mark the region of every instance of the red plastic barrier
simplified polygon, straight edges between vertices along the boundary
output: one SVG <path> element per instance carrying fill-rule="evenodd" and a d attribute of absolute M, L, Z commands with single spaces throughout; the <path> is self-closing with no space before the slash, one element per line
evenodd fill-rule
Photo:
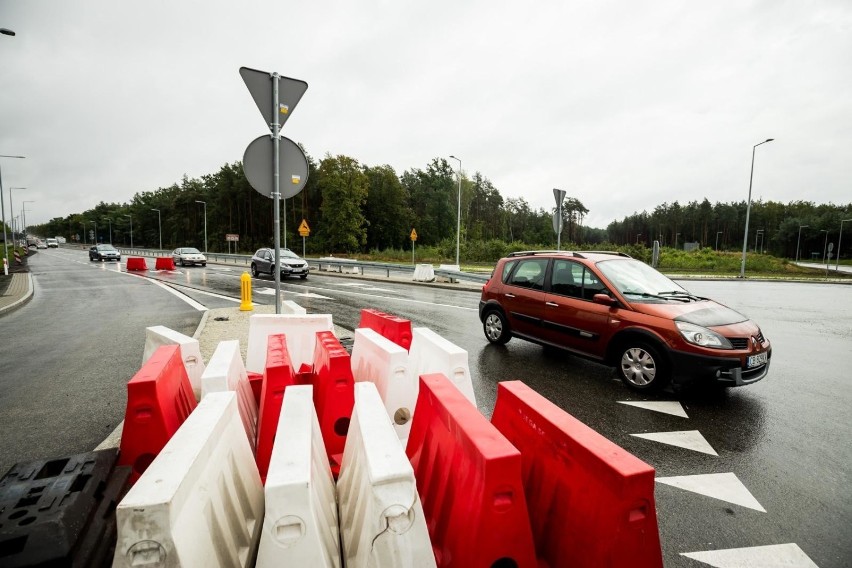
<path fill-rule="evenodd" d="M 313 383 L 314 402 L 326 450 L 334 477 L 338 476 L 354 403 L 354 382 L 349 354 L 331 331 L 325 331 L 316 333 L 316 343 L 314 357 L 314 372 Z"/>
<path fill-rule="evenodd" d="M 127 404 L 120 446 L 119 465 L 132 466 L 131 484 L 137 480 L 197 405 L 178 345 L 160 346 L 127 384 Z"/>
<path fill-rule="evenodd" d="M 155 270 L 175 270 L 175 265 L 172 257 L 157 257 L 155 261 Z"/>
<path fill-rule="evenodd" d="M 663 567 L 654 497 L 655 470 L 576 419 L 519 381 L 500 382 L 492 422 L 523 455 L 525 492 L 538 556 L 553 568 L 564 566 L 580 567 L 627 566 L 638 568 Z"/>
<path fill-rule="evenodd" d="M 259 407 L 256 460 L 261 478 L 265 484 L 267 474 L 279 418 L 283 402 L 284 391 L 287 386 L 297 384 L 296 376 L 293 369 L 284 334 L 268 335 L 266 365 L 262 384 L 261 401 Z"/>
<path fill-rule="evenodd" d="M 257 407 L 260 408 L 260 404 L 262 391 L 263 379 L 264 375 L 260 373 L 255 373 L 248 371 L 247 372 L 248 379 L 251 387 L 252 393 L 254 396 Z"/>
<path fill-rule="evenodd" d="M 420 386 L 406 452 L 412 464 L 438 567 L 470 567 L 515 566 L 522 568 L 537 566 L 522 481 L 521 455 L 443 374 L 420 375 Z"/>
<path fill-rule="evenodd" d="M 141 257 L 127 257 L 126 268 L 127 271 L 147 271 L 147 267 L 145 258 Z"/>
<path fill-rule="evenodd" d="M 358 327 L 371 329 L 400 346 L 408 350 L 412 341 L 412 332 L 410 320 L 402 318 L 373 309 L 362 309 L 360 322 Z"/>

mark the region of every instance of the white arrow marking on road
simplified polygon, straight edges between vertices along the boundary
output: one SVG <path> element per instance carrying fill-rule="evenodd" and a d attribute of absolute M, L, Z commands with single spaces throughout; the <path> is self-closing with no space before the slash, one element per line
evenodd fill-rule
<path fill-rule="evenodd" d="M 794 543 L 763 546 L 688 553 L 681 553 L 681 555 L 718 568 L 754 568 L 767 567 L 800 568 L 818 568 L 816 564 Z"/>
<path fill-rule="evenodd" d="M 686 418 L 688 417 L 680 402 L 674 401 L 617 401 L 618 403 L 636 407 Z"/>
<path fill-rule="evenodd" d="M 765 513 L 765 510 L 736 476 L 734 473 L 721 473 L 719 474 L 710 474 L 657 478 L 657 482 L 735 504 Z"/>
<path fill-rule="evenodd" d="M 254 294 L 255 293 L 263 295 L 274 295 L 276 291 L 272 288 L 258 288 L 254 290 Z"/>
<path fill-rule="evenodd" d="M 295 293 L 287 292 L 289 293 L 297 296 L 309 298 L 313 298 L 331 300 L 334 298 L 332 298 L 321 295 L 308 292 L 309 293 Z"/>
<path fill-rule="evenodd" d="M 285 294 L 302 297 L 332 300 L 332 298 L 325 296 L 308 292 L 306 293 L 299 293 L 288 291 L 282 291 L 282 295 Z M 259 288 L 254 290 L 254 293 L 265 295 L 274 295 L 276 291 L 272 288 Z"/>
<path fill-rule="evenodd" d="M 630 434 L 632 436 L 650 440 L 707 454 L 718 456 L 717 452 L 713 448 L 706 440 L 700 432 L 696 430 L 686 431 L 662 432 L 642 434 Z"/>

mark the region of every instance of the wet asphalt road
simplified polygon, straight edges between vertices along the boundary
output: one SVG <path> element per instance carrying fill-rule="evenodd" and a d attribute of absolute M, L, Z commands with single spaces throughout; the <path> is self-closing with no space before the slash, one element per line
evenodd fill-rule
<path fill-rule="evenodd" d="M 477 315 L 478 292 L 426 288 L 391 282 L 372 282 L 314 274 L 306 281 L 284 280 L 284 296 L 315 312 L 332 313 L 336 324 L 353 330 L 357 325 L 362 307 L 373 307 L 410 319 L 415 327 L 428 327 L 467 350 L 479 408 L 490 417 L 498 381 L 520 379 L 565 410 L 654 467 L 658 478 L 707 474 L 733 474 L 766 512 L 659 483 L 656 488 L 656 505 L 666 566 L 707 566 L 680 554 L 689 552 L 794 543 L 819 567 L 852 566 L 852 424 L 849 419 L 852 397 L 846 361 L 852 351 L 852 286 L 742 281 L 680 281 L 690 291 L 716 299 L 756 320 L 774 346 L 770 376 L 757 384 L 741 388 L 638 396 L 625 388 L 610 368 L 514 339 L 503 348 L 486 344 Z M 161 324 L 191 335 L 200 313 L 161 289 L 129 276 L 107 273 L 118 266 L 67 268 L 64 263 L 74 265 L 85 252 L 61 250 L 38 255 L 32 264 L 37 297 L 27 306 L 2 318 L 3 328 L 16 328 L 14 348 L 32 351 L 34 336 L 42 345 L 60 341 L 68 346 L 48 357 L 52 363 L 18 371 L 21 376 L 39 376 L 37 404 L 20 406 L 36 385 L 7 380 L 9 347 L 0 347 L 0 407 L 3 432 L 17 431 L 19 423 L 35 412 L 46 436 L 55 422 L 68 433 L 59 441 L 33 435 L 0 447 L 1 464 L 44 456 L 44 450 L 72 453 L 93 447 L 107 428 L 121 418 L 125 382 L 138 367 L 144 342 L 144 326 Z M 192 298 L 210 308 L 236 305 L 241 269 L 210 266 L 159 274 L 155 277 L 180 287 Z M 639 438 L 635 434 L 697 430 L 718 455 L 711 455 Z M 680 401 L 688 419 L 620 404 L 619 401 Z M 46 387 L 82 376 L 87 377 L 84 390 L 65 404 Z M 255 302 L 272 304 L 274 281 L 253 280 Z M 103 342 L 117 354 L 114 360 L 91 354 Z M 62 407 L 45 415 L 45 402 Z M 38 263 L 49 255 L 56 258 L 47 267 Z M 113 306 L 110 311 L 93 307 L 106 304 Z M 54 263 L 63 273 L 54 275 Z"/>

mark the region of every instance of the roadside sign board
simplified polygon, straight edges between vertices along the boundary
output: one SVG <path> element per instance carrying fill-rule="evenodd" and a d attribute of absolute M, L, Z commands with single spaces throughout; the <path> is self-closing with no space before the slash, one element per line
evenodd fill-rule
<path fill-rule="evenodd" d="M 561 205 L 564 200 L 565 196 L 567 192 L 564 190 L 562 190 L 555 188 L 553 190 L 554 197 L 558 208 Z"/>
<path fill-rule="evenodd" d="M 564 222 L 561 215 L 559 210 L 553 214 L 552 219 L 553 230 L 557 235 L 560 234 L 563 228 L 563 224 Z"/>
<path fill-rule="evenodd" d="M 229 242 L 239 242 L 239 235 L 237 234 L 226 234 L 226 241 Z"/>
<path fill-rule="evenodd" d="M 410 238 L 412 242 L 416 241 L 418 237 L 418 236 L 415 229 L 413 228 L 410 234 Z"/>
<path fill-rule="evenodd" d="M 251 142 L 245 152 L 243 160 L 243 168 L 247 179 L 253 188 L 260 193 L 268 197 L 273 197 L 274 187 L 273 140 L 271 136 L 264 135 Z M 308 163 L 305 154 L 296 143 L 285 137 L 281 137 L 279 144 L 279 161 L 280 177 L 279 186 L 282 198 L 291 198 L 298 194 L 305 186 L 308 176 Z"/>
<path fill-rule="evenodd" d="M 303 219 L 298 229 L 300 236 L 305 237 L 309 236 L 310 234 L 310 228 L 306 220 L 307 219 Z"/>
<path fill-rule="evenodd" d="M 308 87 L 308 84 L 304 81 L 287 77 L 279 76 L 279 86 L 278 109 L 274 109 L 272 97 L 273 85 L 273 74 L 267 72 L 245 67 L 241 67 L 239 71 L 242 78 L 268 126 L 272 131 L 272 124 L 277 121 L 282 127 L 290 116 Z"/>

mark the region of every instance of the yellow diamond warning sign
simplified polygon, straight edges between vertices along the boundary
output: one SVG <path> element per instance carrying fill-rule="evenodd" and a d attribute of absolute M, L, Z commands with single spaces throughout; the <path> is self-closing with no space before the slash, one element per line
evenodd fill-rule
<path fill-rule="evenodd" d="M 309 236 L 310 232 L 310 228 L 306 220 L 307 219 L 303 219 L 299 227 L 298 231 L 300 235 L 301 236 L 305 237 Z"/>
<path fill-rule="evenodd" d="M 416 241 L 417 239 L 417 234 L 415 229 L 412 229 L 410 236 L 411 241 Z"/>

